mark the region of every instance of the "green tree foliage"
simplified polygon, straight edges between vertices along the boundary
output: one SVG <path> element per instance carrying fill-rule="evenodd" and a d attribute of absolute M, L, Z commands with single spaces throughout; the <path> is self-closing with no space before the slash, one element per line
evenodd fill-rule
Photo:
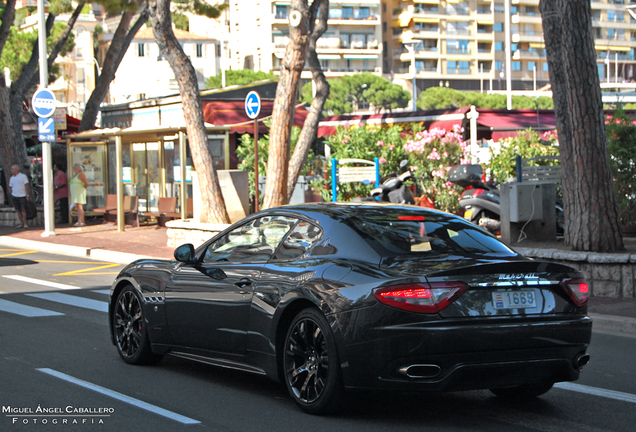
<path fill-rule="evenodd" d="M 559 150 L 555 135 L 550 132 L 544 133 L 542 138 L 535 130 L 528 129 L 519 133 L 517 137 L 513 137 L 504 139 L 489 148 L 490 152 L 489 176 L 492 181 L 497 184 L 505 182 L 512 178 L 516 178 L 516 156 L 518 155 L 525 159 L 541 156 L 559 155 Z M 538 161 L 537 165 L 553 165 L 559 162 L 551 161 Z"/>
<path fill-rule="evenodd" d="M 181 13 L 173 12 L 172 15 L 172 19 L 175 26 L 175 28 L 185 31 L 189 31 L 189 19 L 186 15 Z"/>
<path fill-rule="evenodd" d="M 607 127 L 608 141 L 614 188 L 619 208 L 619 218 L 622 225 L 628 225 L 636 223 L 636 126 L 632 119 L 626 116 L 623 109 L 619 106 L 612 115 L 608 116 Z"/>
<path fill-rule="evenodd" d="M 248 172 L 250 197 L 255 195 L 255 166 L 254 139 L 250 134 L 245 134 L 240 137 L 240 142 L 236 150 L 237 156 L 239 160 L 238 168 Z M 264 135 L 258 142 L 259 176 L 265 176 L 267 167 L 269 151 L 269 135 Z M 291 136 L 291 150 L 292 152 L 298 141 L 301 130 L 299 127 L 293 126 Z M 304 168 L 302 175 L 309 175 L 312 171 L 312 165 L 314 162 L 314 157 L 311 151 Z M 262 204 L 263 195 L 259 194 L 259 209 Z M 271 118 L 265 121 L 269 129 L 271 122 Z"/>
<path fill-rule="evenodd" d="M 8 66 L 12 80 L 16 80 L 22 74 L 22 69 L 28 62 L 31 57 L 34 48 L 34 44 L 37 44 L 38 35 L 37 31 L 28 32 L 20 31 L 15 27 L 11 27 L 9 37 L 3 51 L 0 60 L 0 71 Z M 50 35 L 47 39 L 47 45 L 49 53 L 66 28 L 66 24 L 60 23 L 56 23 L 53 28 Z M 71 34 L 60 53 L 62 56 L 71 51 L 75 46 L 73 33 Z M 53 64 L 49 71 L 49 81 L 52 82 L 58 78 L 61 70 L 57 64 Z"/>
<path fill-rule="evenodd" d="M 258 81 L 270 79 L 275 79 L 276 75 L 270 72 L 255 71 L 247 69 L 242 70 L 228 70 L 225 72 L 226 78 L 226 86 L 247 84 Z M 222 84 L 222 79 L 221 72 L 215 76 L 208 77 L 205 82 L 206 88 L 210 89 L 213 88 L 220 88 Z"/>
<path fill-rule="evenodd" d="M 411 95 L 400 86 L 392 83 L 386 79 L 368 72 L 355 74 L 329 80 L 330 88 L 330 93 L 323 110 L 328 113 L 337 115 L 352 112 L 364 102 L 368 103 L 375 111 L 390 110 L 407 107 Z M 303 102 L 310 104 L 313 99 L 311 82 L 303 86 L 301 94 Z"/>
<path fill-rule="evenodd" d="M 174 11 L 178 13 L 190 12 L 196 15 L 203 16 L 214 19 L 219 17 L 221 13 L 227 6 L 226 4 L 220 4 L 222 0 L 219 0 L 219 4 L 210 4 L 203 0 L 176 0 L 171 3 L 174 5 Z"/>
<path fill-rule="evenodd" d="M 476 92 L 464 92 L 449 88 L 443 87 L 430 87 L 421 93 L 417 104 L 418 108 L 423 110 L 434 109 L 439 109 L 456 108 L 474 105 L 478 108 L 501 109 L 508 107 L 505 94 L 491 94 Z M 525 96 L 512 96 L 512 103 L 513 109 L 554 109 L 552 98 L 544 97 L 533 98 Z"/>

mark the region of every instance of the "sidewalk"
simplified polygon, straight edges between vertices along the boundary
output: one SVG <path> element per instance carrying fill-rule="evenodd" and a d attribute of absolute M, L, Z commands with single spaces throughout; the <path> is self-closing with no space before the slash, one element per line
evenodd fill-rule
<path fill-rule="evenodd" d="M 64 226 L 54 228 L 57 236 L 42 237 L 43 227 L 37 227 L 24 230 L 8 227 L 0 227 L 0 246 L 34 250 L 88 258 L 115 263 L 126 264 L 140 258 L 173 259 L 173 249 L 167 246 L 167 228 L 153 226 L 144 226 L 137 228 L 126 227 L 125 232 L 118 232 L 115 225 L 100 223 L 79 228 Z M 588 305 L 589 314 L 594 320 L 594 331 L 636 335 L 636 299 L 625 299 L 590 297 Z"/>

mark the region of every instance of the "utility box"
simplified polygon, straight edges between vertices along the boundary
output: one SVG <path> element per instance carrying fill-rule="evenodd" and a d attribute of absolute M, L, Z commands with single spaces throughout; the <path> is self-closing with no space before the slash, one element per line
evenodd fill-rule
<path fill-rule="evenodd" d="M 556 241 L 557 216 L 556 211 L 556 183 L 546 182 L 525 182 L 523 183 L 508 183 L 501 185 L 501 234 L 504 241 L 512 245 L 526 239 L 530 241 Z"/>

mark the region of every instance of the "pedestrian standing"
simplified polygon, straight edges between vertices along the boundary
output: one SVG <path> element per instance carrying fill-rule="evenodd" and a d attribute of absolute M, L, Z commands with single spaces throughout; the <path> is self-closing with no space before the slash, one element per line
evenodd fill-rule
<path fill-rule="evenodd" d="M 66 174 L 57 163 L 53 165 L 54 177 L 54 199 L 59 202 L 61 221 L 60 223 L 65 224 L 69 222 L 68 216 L 69 214 L 68 189 L 68 179 Z"/>
<path fill-rule="evenodd" d="M 18 165 L 13 165 L 11 168 L 12 176 L 9 183 L 9 189 L 13 204 L 18 214 L 20 224 L 17 228 L 27 228 L 26 205 L 27 200 L 30 200 L 30 186 L 29 181 L 26 175 L 20 172 L 20 169 Z"/>
<path fill-rule="evenodd" d="M 83 206 L 86 202 L 88 182 L 86 176 L 83 171 L 81 164 L 77 163 L 73 165 L 73 170 L 74 174 L 69 183 L 73 202 L 73 206 L 77 209 L 78 218 L 78 222 L 73 225 L 75 226 L 85 226 L 85 216 Z"/>

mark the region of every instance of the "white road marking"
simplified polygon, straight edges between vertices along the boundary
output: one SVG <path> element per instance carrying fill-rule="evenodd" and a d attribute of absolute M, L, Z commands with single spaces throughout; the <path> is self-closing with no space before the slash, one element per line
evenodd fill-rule
<path fill-rule="evenodd" d="M 145 410 L 179 422 L 183 424 L 199 424 L 200 421 L 195 420 L 136 399 L 106 388 L 71 376 L 48 368 L 40 368 L 36 370 L 47 374 L 96 392 L 129 404 Z"/>
<path fill-rule="evenodd" d="M 92 290 L 93 292 L 101 294 L 110 295 L 110 289 L 107 289 L 103 290 Z"/>
<path fill-rule="evenodd" d="M 32 293 L 24 295 L 68 305 L 103 312 L 108 312 L 108 303 L 106 302 L 60 293 Z"/>
<path fill-rule="evenodd" d="M 612 390 L 607 390 L 589 386 L 567 382 L 555 383 L 554 387 L 566 390 L 598 396 L 636 404 L 636 395 Z"/>
<path fill-rule="evenodd" d="M 3 275 L 4 278 L 6 278 L 23 282 L 55 288 L 65 290 L 71 290 L 82 289 L 80 287 L 69 285 L 48 281 L 26 277 L 18 275 Z"/>
<path fill-rule="evenodd" d="M 39 308 L 24 305 L 5 300 L 0 299 L 0 311 L 8 312 L 11 313 L 27 317 L 33 317 L 54 316 L 65 315 L 62 313 L 56 312 Z"/>

